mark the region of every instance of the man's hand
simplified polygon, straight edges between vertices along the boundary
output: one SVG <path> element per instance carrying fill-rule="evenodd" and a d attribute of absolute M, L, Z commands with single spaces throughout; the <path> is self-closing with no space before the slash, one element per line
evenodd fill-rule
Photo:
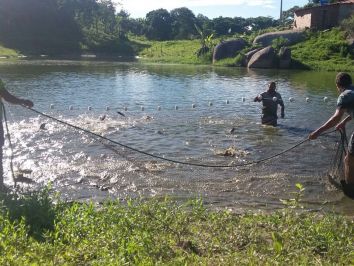
<path fill-rule="evenodd" d="M 33 103 L 32 101 L 28 100 L 23 100 L 22 105 L 28 108 L 32 108 L 34 104 Z"/>
<path fill-rule="evenodd" d="M 308 139 L 313 140 L 317 139 L 317 138 L 319 135 L 320 134 L 316 131 L 315 131 L 311 133 L 310 134 L 308 137 Z"/>

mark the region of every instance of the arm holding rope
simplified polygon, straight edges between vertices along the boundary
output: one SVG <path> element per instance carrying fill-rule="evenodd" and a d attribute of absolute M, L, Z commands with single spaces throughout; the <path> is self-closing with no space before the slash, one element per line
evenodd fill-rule
<path fill-rule="evenodd" d="M 329 120 L 316 130 L 311 133 L 308 138 L 311 140 L 313 140 L 315 139 L 324 132 L 329 129 L 337 125 L 340 121 L 345 111 L 346 110 L 342 108 L 338 108 L 335 112 L 329 119 Z M 344 122 L 347 118 L 343 120 Z"/>
<path fill-rule="evenodd" d="M 33 106 L 33 102 L 29 100 L 19 98 L 10 93 L 5 87 L 5 85 L 0 78 L 0 97 L 4 99 L 6 101 L 10 103 L 15 104 L 22 105 L 28 108 L 32 108 Z"/>
<path fill-rule="evenodd" d="M 3 87 L 0 90 L 0 96 L 6 101 L 10 103 L 15 104 L 22 105 L 28 108 L 32 108 L 33 106 L 33 102 L 29 100 L 25 99 L 22 99 L 17 97 L 13 95 L 9 92 Z"/>

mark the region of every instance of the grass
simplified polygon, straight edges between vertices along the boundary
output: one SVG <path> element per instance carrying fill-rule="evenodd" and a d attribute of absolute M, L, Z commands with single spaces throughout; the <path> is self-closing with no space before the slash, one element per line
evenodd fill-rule
<path fill-rule="evenodd" d="M 52 203 L 47 190 L 20 197 L 15 194 L 1 194 L 0 199 L 0 265 L 124 265 L 236 265 L 256 265 L 260 264 L 301 265 L 309 264 L 320 265 L 350 265 L 354 263 L 354 220 L 342 216 L 328 213 L 299 213 L 289 207 L 271 214 L 261 214 L 249 213 L 237 215 L 227 211 L 210 211 L 203 205 L 201 200 L 194 200 L 184 203 L 178 203 L 168 199 L 129 200 L 122 202 L 106 202 L 100 205 L 77 203 Z"/>
<path fill-rule="evenodd" d="M 354 63 L 353 65 L 354 56 L 353 51 L 350 51 L 343 32 L 336 28 L 325 32 L 316 32 L 308 33 L 308 37 L 306 41 L 300 43 L 292 46 L 292 55 L 294 62 L 294 68 L 301 68 L 311 70 L 340 71 L 345 71 L 354 72 Z M 211 64 L 211 53 L 203 58 L 196 57 L 196 51 L 200 48 L 200 44 L 198 40 L 173 41 L 166 41 L 162 42 L 141 40 L 147 47 L 140 51 L 141 61 L 146 62 L 171 63 L 194 64 Z M 233 58 L 229 58 L 221 60 L 216 63 L 217 66 L 236 66 L 240 65 L 240 58 L 237 57 Z M 215 40 L 216 43 L 221 40 Z"/>
<path fill-rule="evenodd" d="M 163 63 L 189 64 L 211 64 L 211 54 L 198 58 L 196 54 L 200 46 L 199 40 L 187 40 L 165 41 L 160 42 L 156 41 L 140 40 L 140 42 L 146 46 L 144 49 L 140 50 L 138 54 L 142 62 Z M 133 41 L 138 42 L 137 39 Z"/>
<path fill-rule="evenodd" d="M 11 49 L 5 47 L 0 44 L 0 57 L 4 57 L 11 58 L 17 57 L 19 55 L 15 50 Z M 4 60 L 2 59 L 0 59 L 0 60 Z"/>
<path fill-rule="evenodd" d="M 344 36 L 344 32 L 335 28 L 325 32 L 313 32 L 308 34 L 308 39 L 291 47 L 294 64 L 294 68 L 301 68 L 313 70 L 340 71 L 354 72 L 354 63 L 353 65 L 354 56 L 353 51 L 350 50 Z M 138 55 L 141 62 L 158 63 L 189 64 L 195 65 L 200 64 L 210 65 L 212 61 L 212 56 L 211 52 L 201 57 L 197 57 L 196 53 L 200 47 L 200 40 L 194 40 L 162 41 L 150 41 L 140 37 L 133 36 L 129 36 L 129 43 L 123 43 L 121 49 L 132 55 Z M 240 65 L 240 58 L 237 57 L 221 60 L 215 64 L 218 66 L 236 66 Z M 18 53 L 16 51 L 0 46 L 0 56 L 5 56 L 9 58 L 17 58 Z M 221 40 L 216 38 L 213 42 L 217 43 Z"/>
<path fill-rule="evenodd" d="M 292 51 L 292 56 L 296 61 L 300 62 L 311 69 L 316 70 L 339 71 L 343 71 L 354 72 L 354 56 L 353 51 L 350 52 L 347 42 L 345 40 L 344 33 L 337 28 L 324 32 L 318 32 L 310 33 L 308 40 L 295 45 L 291 47 Z"/>

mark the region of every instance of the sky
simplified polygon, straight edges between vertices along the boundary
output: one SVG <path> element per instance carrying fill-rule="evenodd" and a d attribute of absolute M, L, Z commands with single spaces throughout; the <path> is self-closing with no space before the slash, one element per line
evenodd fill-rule
<path fill-rule="evenodd" d="M 202 14 L 211 19 L 219 16 L 226 17 L 242 17 L 246 18 L 251 17 L 266 16 L 270 16 L 276 19 L 279 18 L 280 10 L 280 4 L 281 0 L 113 0 L 117 3 L 120 2 L 121 4 L 117 6 L 117 10 L 124 9 L 134 18 L 143 18 L 150 11 L 162 8 L 166 9 L 170 11 L 175 8 L 186 7 L 191 10 L 192 10 L 195 15 Z M 308 0 L 299 0 L 297 1 L 283 0 L 283 10 L 287 10 L 294 6 L 302 6 L 308 3 Z"/>

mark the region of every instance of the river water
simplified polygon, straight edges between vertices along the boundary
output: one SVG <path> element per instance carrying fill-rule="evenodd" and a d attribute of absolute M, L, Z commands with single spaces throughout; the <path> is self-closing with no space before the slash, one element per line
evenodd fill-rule
<path fill-rule="evenodd" d="M 256 70 L 202 66 L 99 62 L 48 61 L 26 61 L 14 64 L 0 65 L 0 75 L 10 91 L 16 95 L 34 100 L 36 110 L 143 152 L 178 161 L 209 165 L 236 165 L 269 157 L 293 146 L 308 136 L 309 132 L 323 123 L 335 110 L 337 93 L 334 84 L 335 73 L 327 72 Z M 251 209 L 271 210 L 283 206 L 279 199 L 293 199 L 297 183 L 301 183 L 305 188 L 303 199 L 307 209 L 324 209 L 352 215 L 354 210 L 352 201 L 330 185 L 327 178 L 327 172 L 332 160 L 338 135 L 334 133 L 304 144 L 280 156 L 262 163 L 244 167 L 224 168 L 208 168 L 177 164 L 151 157 L 56 122 L 22 107 L 5 104 L 12 145 L 15 176 L 24 176 L 19 184 L 26 187 L 39 187 L 48 183 L 66 199 L 101 201 L 108 198 L 167 196 L 181 200 L 202 197 L 208 206 L 241 211 Z M 260 121 L 261 105 L 252 101 L 255 96 L 265 90 L 269 81 L 276 81 L 286 106 L 285 119 L 279 119 L 279 128 L 261 126 Z M 12 184 L 10 168 L 11 149 L 7 140 L 5 147 L 5 183 Z M 236 156 L 223 156 L 227 149 L 233 150 Z"/>

